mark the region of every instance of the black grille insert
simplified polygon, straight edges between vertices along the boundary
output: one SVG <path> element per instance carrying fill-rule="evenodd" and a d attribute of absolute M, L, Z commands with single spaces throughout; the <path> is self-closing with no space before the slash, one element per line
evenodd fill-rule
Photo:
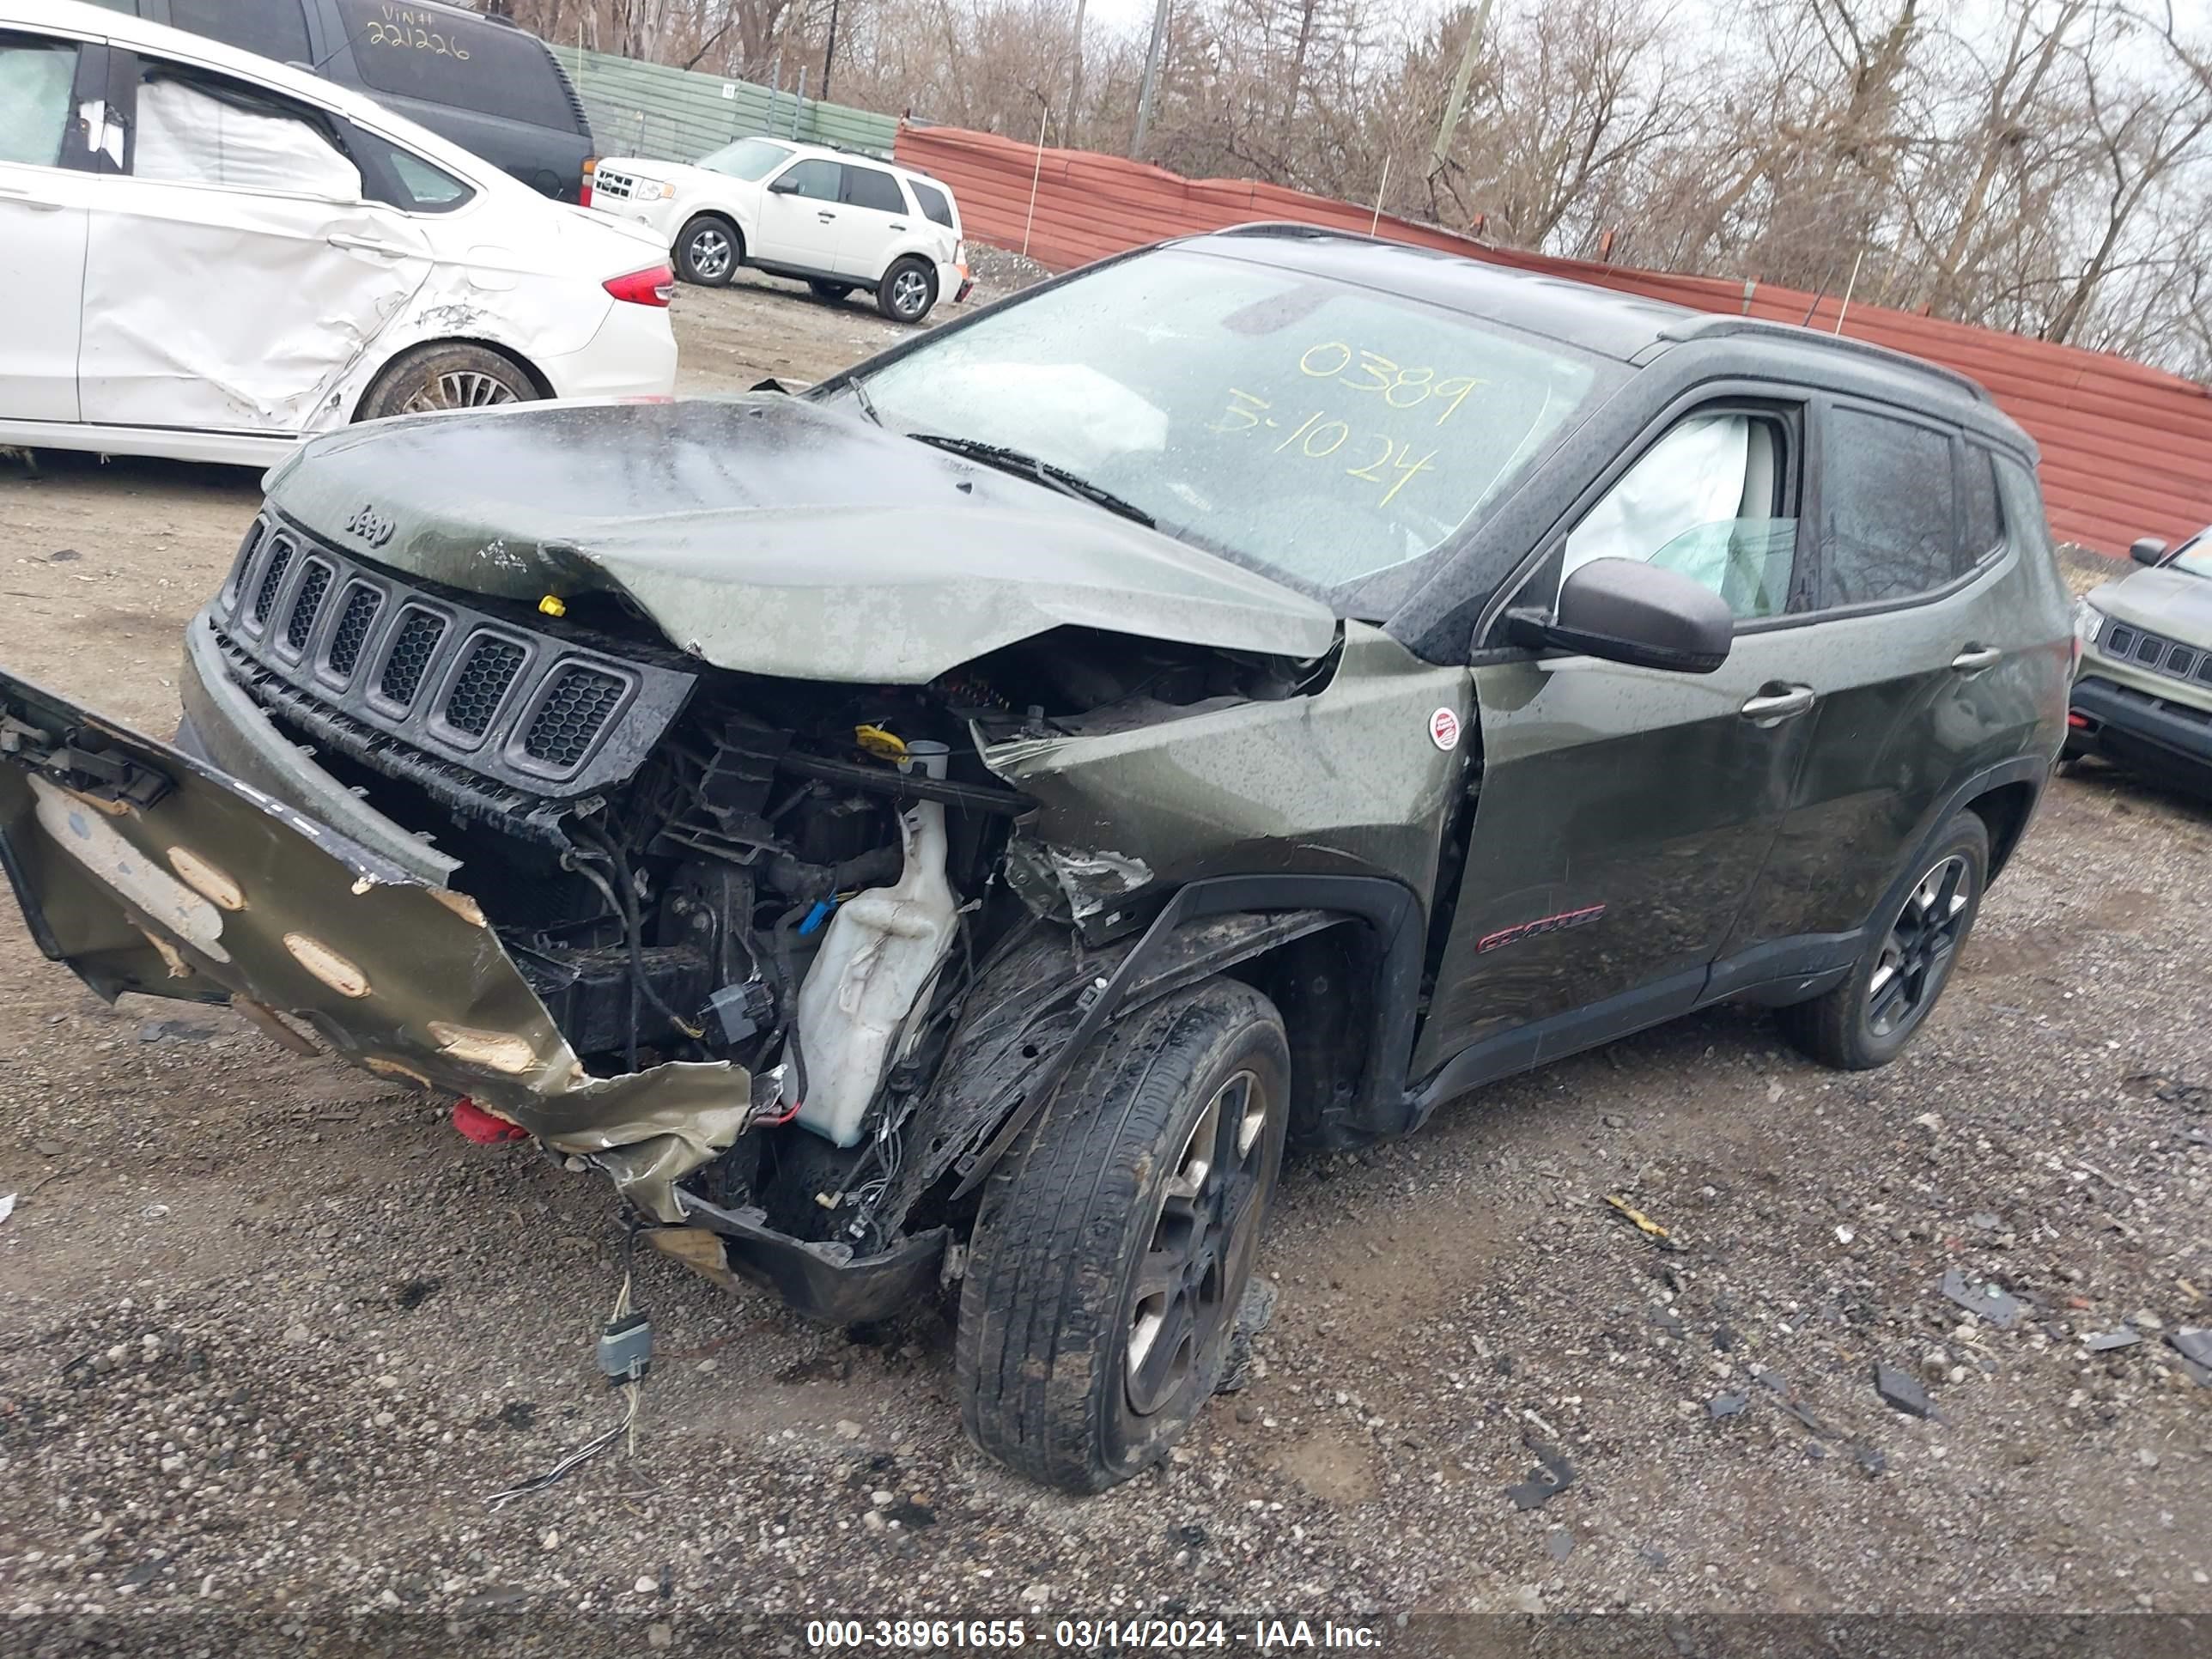
<path fill-rule="evenodd" d="M 523 647 L 509 641 L 485 637 L 477 641 L 456 677 L 444 710 L 444 721 L 453 729 L 473 738 L 483 735 L 526 657 Z"/>
<path fill-rule="evenodd" d="M 309 562 L 288 619 L 285 637 L 287 645 L 295 653 L 303 651 L 313 633 L 319 613 L 328 590 L 333 574 L 330 566 L 317 559 Z"/>
<path fill-rule="evenodd" d="M 379 693 L 392 703 L 403 707 L 411 704 L 447 624 L 443 617 L 419 609 L 410 609 L 402 616 L 378 682 Z"/>
<path fill-rule="evenodd" d="M 263 521 L 257 519 L 247 529 L 225 583 L 223 596 L 227 608 L 236 604 L 246 572 L 261 542 L 264 529 Z"/>
<path fill-rule="evenodd" d="M 358 584 L 349 589 L 331 635 L 326 661 L 331 672 L 342 679 L 349 678 L 357 665 L 364 643 L 382 602 L 382 596 L 374 589 Z"/>
<path fill-rule="evenodd" d="M 295 550 L 294 544 L 289 539 L 277 539 L 272 547 L 268 565 L 257 590 L 253 604 L 253 618 L 257 626 L 266 626 Z"/>
<path fill-rule="evenodd" d="M 580 761 L 621 700 L 625 683 L 617 677 L 593 668 L 573 665 L 561 669 L 530 721 L 522 745 L 525 755 L 551 768 L 565 770 Z"/>

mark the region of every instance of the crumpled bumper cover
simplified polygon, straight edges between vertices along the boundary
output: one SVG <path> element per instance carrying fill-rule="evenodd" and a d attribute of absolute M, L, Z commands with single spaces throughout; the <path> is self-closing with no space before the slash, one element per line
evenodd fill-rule
<path fill-rule="evenodd" d="M 671 1062 L 614 1079 L 588 1074 L 471 899 L 409 870 L 204 761 L 117 725 L 0 670 L 0 856 L 37 944 L 108 1000 L 125 991 L 210 1003 L 240 998 L 295 1016 L 346 1059 L 379 1074 L 471 1098 L 562 1152 L 601 1167 L 640 1212 L 663 1224 L 688 1220 L 674 1184 L 733 1143 L 751 1114 L 749 1074 L 725 1062 Z"/>

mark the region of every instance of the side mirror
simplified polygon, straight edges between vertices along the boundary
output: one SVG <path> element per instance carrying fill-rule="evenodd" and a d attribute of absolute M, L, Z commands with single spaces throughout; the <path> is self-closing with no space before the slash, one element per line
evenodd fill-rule
<path fill-rule="evenodd" d="M 2157 566 L 2165 556 L 2167 545 L 2164 541 L 2152 538 L 2142 538 L 2133 543 L 2130 549 L 2130 557 L 2136 562 L 2147 566 Z"/>
<path fill-rule="evenodd" d="M 1679 573 L 1628 558 L 1599 558 L 1577 568 L 1562 586 L 1554 613 L 1520 609 L 1509 613 L 1509 634 L 1517 643 L 1583 653 L 1627 665 L 1691 673 L 1711 673 L 1723 665 L 1732 647 L 1735 619 L 1721 597 Z"/>
<path fill-rule="evenodd" d="M 770 193 L 783 195 L 796 194 L 798 190 L 797 183 L 787 174 L 770 182 L 767 188 Z"/>

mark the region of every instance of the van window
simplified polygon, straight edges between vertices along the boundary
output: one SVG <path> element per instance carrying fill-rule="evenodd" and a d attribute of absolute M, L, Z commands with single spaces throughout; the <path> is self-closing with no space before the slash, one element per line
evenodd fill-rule
<path fill-rule="evenodd" d="M 941 190 L 920 179 L 909 179 L 908 183 L 924 215 L 932 222 L 947 228 L 956 228 L 949 197 Z"/>
<path fill-rule="evenodd" d="M 283 63 L 311 64 L 313 59 L 301 0 L 172 0 L 170 21 L 173 26 Z"/>
<path fill-rule="evenodd" d="M 389 3 L 389 0 L 336 0 L 362 81 L 373 90 L 568 132 L 579 131 L 577 115 L 547 48 L 536 37 L 517 28 L 487 22 L 446 9 Z"/>

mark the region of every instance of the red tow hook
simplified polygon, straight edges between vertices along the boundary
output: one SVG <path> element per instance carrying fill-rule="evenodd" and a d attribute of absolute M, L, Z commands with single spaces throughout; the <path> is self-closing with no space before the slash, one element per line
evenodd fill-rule
<path fill-rule="evenodd" d="M 502 1145 L 529 1139 L 528 1130 L 477 1108 L 471 1098 L 459 1097 L 453 1109 L 452 1120 L 454 1128 L 467 1140 L 481 1146 Z"/>

